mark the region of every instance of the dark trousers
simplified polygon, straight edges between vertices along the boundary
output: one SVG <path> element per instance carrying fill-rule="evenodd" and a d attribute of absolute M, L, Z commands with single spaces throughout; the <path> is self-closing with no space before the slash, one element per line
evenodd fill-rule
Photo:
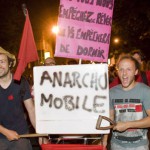
<path fill-rule="evenodd" d="M 20 138 L 19 140 L 10 141 L 6 139 L 0 139 L 0 150 L 32 150 L 32 147 L 29 139 L 24 138 Z"/>

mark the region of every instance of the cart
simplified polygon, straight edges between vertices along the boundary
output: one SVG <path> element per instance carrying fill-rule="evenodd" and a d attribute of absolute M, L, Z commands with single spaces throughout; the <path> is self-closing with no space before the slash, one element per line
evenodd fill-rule
<path fill-rule="evenodd" d="M 88 136 L 84 137 L 80 137 L 76 138 L 70 137 L 71 138 L 66 137 L 62 137 L 58 140 L 57 141 L 54 145 L 54 143 L 48 144 L 42 144 L 41 146 L 42 150 L 105 150 L 107 149 L 103 146 L 98 144 L 100 140 L 100 143 L 102 143 L 102 137 L 98 136 L 99 137 L 91 137 Z"/>
<path fill-rule="evenodd" d="M 42 150 L 106 150 L 106 148 L 101 145 L 89 145 L 75 144 L 42 144 L 41 146 Z"/>

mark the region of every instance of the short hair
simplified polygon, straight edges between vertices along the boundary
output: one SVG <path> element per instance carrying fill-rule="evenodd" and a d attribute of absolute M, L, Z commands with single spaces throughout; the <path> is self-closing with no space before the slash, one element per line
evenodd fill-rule
<path fill-rule="evenodd" d="M 45 64 L 49 65 L 49 66 L 53 64 L 54 65 L 56 65 L 55 59 L 51 57 L 47 57 L 44 61 L 44 65 L 47 65 Z M 48 60 L 51 61 L 47 64 L 46 61 Z"/>
<path fill-rule="evenodd" d="M 12 69 L 14 66 L 14 59 L 11 58 L 7 56 L 9 65 L 10 65 L 10 69 Z"/>
<path fill-rule="evenodd" d="M 129 55 L 124 55 L 126 56 L 122 56 L 119 60 L 117 64 L 117 69 L 120 62 L 121 61 L 125 59 L 128 59 L 134 62 L 135 66 L 137 70 L 140 70 L 140 65 L 138 61 L 133 57 Z"/>
<path fill-rule="evenodd" d="M 7 56 L 8 58 L 9 64 L 11 62 L 12 67 L 15 67 L 16 63 L 16 60 L 15 55 L 12 54 L 7 51 L 1 47 L 0 48 L 0 54 L 3 54 Z"/>
<path fill-rule="evenodd" d="M 76 60 L 75 59 L 71 59 L 66 63 L 69 65 L 73 65 L 78 64 Z"/>

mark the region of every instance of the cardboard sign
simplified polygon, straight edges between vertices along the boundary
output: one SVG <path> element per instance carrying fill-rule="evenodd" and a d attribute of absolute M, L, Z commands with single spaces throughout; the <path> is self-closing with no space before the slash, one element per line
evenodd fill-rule
<path fill-rule="evenodd" d="M 55 56 L 69 58 L 75 58 L 94 61 L 101 62 L 107 62 L 108 58 L 109 47 L 110 41 L 111 32 L 112 20 L 112 16 L 114 4 L 114 0 L 105 1 L 99 0 L 60 0 L 59 14 L 58 19 L 59 34 L 57 35 L 56 42 Z"/>
<path fill-rule="evenodd" d="M 34 92 L 35 98 L 36 120 L 36 133 L 61 134 L 88 134 L 103 133 L 107 133 L 110 131 L 102 131 L 96 130 L 96 126 L 97 120 L 99 115 L 109 116 L 109 107 L 108 84 L 108 68 L 107 64 L 98 64 L 94 65 L 88 64 L 90 65 L 77 65 L 55 66 L 50 66 L 34 67 Z M 106 121 L 102 121 L 102 126 L 107 126 L 110 124 Z"/>

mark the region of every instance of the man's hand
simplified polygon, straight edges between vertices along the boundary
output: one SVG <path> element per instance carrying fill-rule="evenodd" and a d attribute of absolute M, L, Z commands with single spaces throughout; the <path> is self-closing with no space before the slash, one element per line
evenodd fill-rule
<path fill-rule="evenodd" d="M 116 131 L 122 132 L 128 129 L 128 123 L 126 122 L 116 122 L 118 123 L 114 126 L 113 130 L 118 130 Z"/>
<path fill-rule="evenodd" d="M 12 130 L 8 130 L 4 132 L 6 133 L 4 134 L 7 138 L 9 141 L 18 140 L 19 138 L 19 136 L 17 132 Z"/>

